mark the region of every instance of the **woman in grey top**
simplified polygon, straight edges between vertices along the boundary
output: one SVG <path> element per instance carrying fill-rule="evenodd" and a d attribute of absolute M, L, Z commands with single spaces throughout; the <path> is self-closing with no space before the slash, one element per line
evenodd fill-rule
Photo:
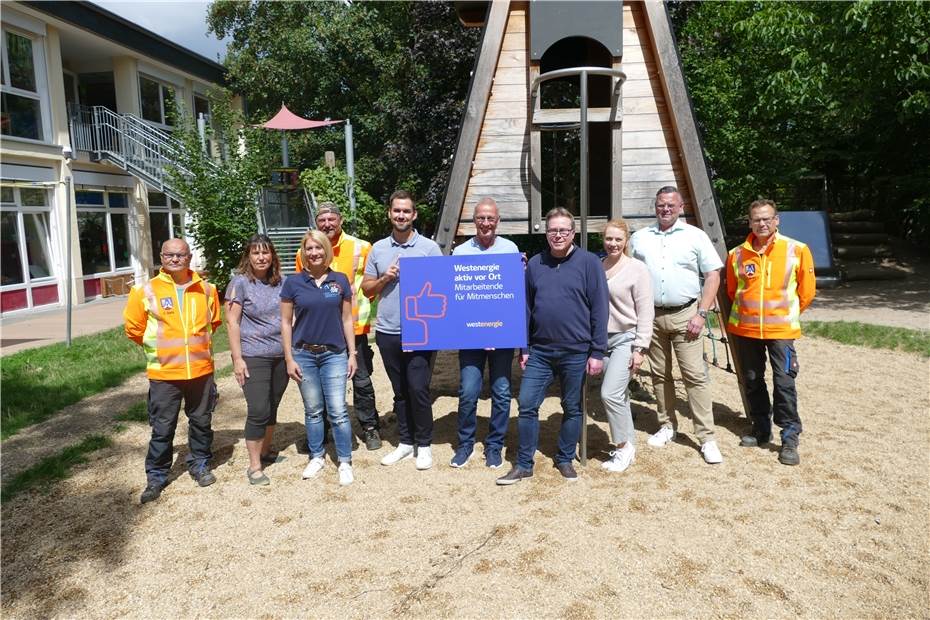
<path fill-rule="evenodd" d="M 613 472 L 623 472 L 633 463 L 635 455 L 635 436 L 629 400 L 628 386 L 631 376 L 637 372 L 644 359 L 644 354 L 651 341 L 654 316 L 653 296 L 650 274 L 645 264 L 629 255 L 629 226 L 624 219 L 608 221 L 604 231 L 604 248 L 607 255 L 603 261 L 608 284 L 609 304 L 608 333 L 608 354 L 605 358 L 605 368 L 601 394 L 607 415 L 612 441 L 616 446 L 609 460 L 603 463 L 604 469 Z"/>
<path fill-rule="evenodd" d="M 242 388 L 247 402 L 247 415 L 245 425 L 245 437 L 249 458 L 249 465 L 246 474 L 251 485 L 268 485 L 270 481 L 263 471 L 264 465 L 274 463 L 278 456 L 271 448 L 278 406 L 288 383 L 288 378 L 281 337 L 280 293 L 283 284 L 279 259 L 272 242 L 266 235 L 256 234 L 249 239 L 237 270 L 226 291 L 226 318 L 235 377 Z"/>

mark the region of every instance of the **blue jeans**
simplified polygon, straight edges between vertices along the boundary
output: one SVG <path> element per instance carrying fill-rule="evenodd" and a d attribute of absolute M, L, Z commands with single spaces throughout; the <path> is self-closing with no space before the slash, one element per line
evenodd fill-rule
<path fill-rule="evenodd" d="M 459 425 L 459 447 L 474 447 L 477 422 L 477 403 L 483 383 L 483 374 L 486 361 L 488 365 L 492 405 L 489 430 L 485 443 L 486 448 L 502 449 L 508 425 L 511 402 L 511 391 L 510 387 L 513 356 L 513 348 L 488 351 L 481 349 L 459 350 L 460 378 L 458 419 Z"/>
<path fill-rule="evenodd" d="M 323 457 L 325 453 L 323 445 L 324 433 L 324 422 L 323 418 L 324 406 L 333 430 L 333 435 L 338 461 L 347 463 L 351 462 L 352 433 L 346 403 L 347 365 L 347 356 L 345 352 L 338 353 L 329 351 L 318 353 L 295 349 L 293 355 L 302 372 L 300 390 L 304 405 L 307 439 L 311 458 Z"/>
<path fill-rule="evenodd" d="M 563 415 L 558 442 L 558 449 L 555 459 L 556 464 L 570 462 L 574 459 L 582 425 L 581 396 L 584 383 L 588 354 L 554 349 L 531 345 L 520 388 L 518 425 L 519 445 L 517 465 L 523 469 L 532 470 L 535 452 L 538 444 L 539 426 L 538 410 L 544 399 L 548 387 L 557 374 L 560 384 Z"/>

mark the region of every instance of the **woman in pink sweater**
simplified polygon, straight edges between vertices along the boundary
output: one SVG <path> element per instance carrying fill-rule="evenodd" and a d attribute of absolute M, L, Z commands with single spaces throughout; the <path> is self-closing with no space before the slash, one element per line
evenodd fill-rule
<path fill-rule="evenodd" d="M 623 472 L 635 461 L 635 435 L 630 406 L 628 387 L 631 376 L 637 372 L 643 361 L 651 340 L 654 315 L 653 295 L 650 275 L 645 264 L 629 255 L 628 243 L 630 235 L 629 226 L 624 219 L 608 221 L 604 233 L 604 248 L 607 255 L 603 261 L 608 283 L 609 305 L 608 334 L 608 353 L 605 359 L 605 369 L 601 392 L 607 415 L 612 441 L 617 448 L 611 452 L 611 458 L 603 463 L 603 468 L 611 472 Z"/>

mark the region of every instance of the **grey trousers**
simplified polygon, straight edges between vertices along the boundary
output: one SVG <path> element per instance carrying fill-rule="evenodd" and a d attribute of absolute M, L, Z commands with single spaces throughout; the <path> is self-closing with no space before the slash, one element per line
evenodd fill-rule
<path fill-rule="evenodd" d="M 630 378 L 630 362 L 632 351 L 632 344 L 635 338 L 635 330 L 627 332 L 608 334 L 608 354 L 604 357 L 605 369 L 601 389 L 601 396 L 606 411 L 612 442 L 617 445 L 624 443 L 635 444 L 635 434 L 631 412 L 628 386 Z"/>

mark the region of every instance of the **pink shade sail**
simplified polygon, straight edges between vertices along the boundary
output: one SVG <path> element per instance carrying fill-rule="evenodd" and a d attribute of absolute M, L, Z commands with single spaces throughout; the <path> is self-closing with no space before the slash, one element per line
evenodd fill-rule
<path fill-rule="evenodd" d="M 306 119 L 291 112 L 283 103 L 280 110 L 274 117 L 259 126 L 267 129 L 280 130 L 293 130 L 312 129 L 336 124 L 344 122 L 343 120 L 325 120 L 321 121 Z"/>

